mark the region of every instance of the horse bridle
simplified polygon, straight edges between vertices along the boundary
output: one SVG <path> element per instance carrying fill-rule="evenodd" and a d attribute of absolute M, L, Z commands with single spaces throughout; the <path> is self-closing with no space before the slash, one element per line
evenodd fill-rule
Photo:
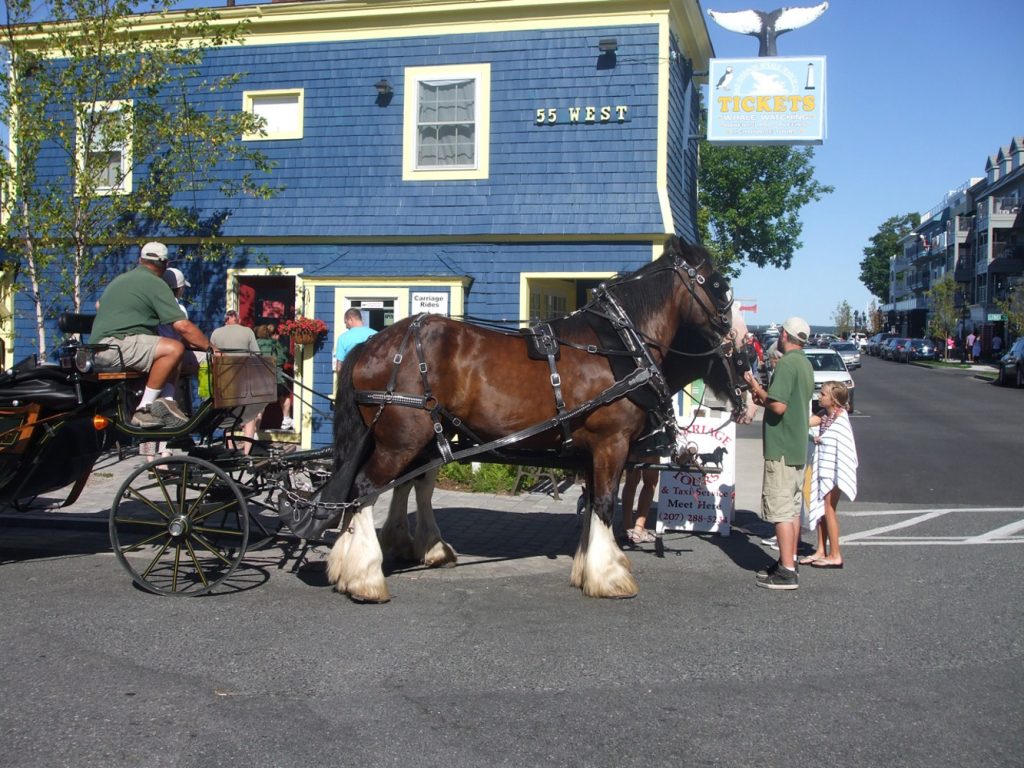
<path fill-rule="evenodd" d="M 707 279 L 699 271 L 708 262 L 705 257 L 695 266 L 684 261 L 679 254 L 674 254 L 672 265 L 654 271 L 657 272 L 671 270 L 678 276 L 693 300 L 702 309 L 712 325 L 712 331 L 720 338 L 707 352 L 693 353 L 667 346 L 662 350 L 663 358 L 670 354 L 692 357 L 709 357 L 716 354 L 726 369 L 730 385 L 729 397 L 733 406 L 732 419 L 737 420 L 745 410 L 744 392 L 750 388 L 743 375 L 750 365 L 746 355 L 735 355 L 735 331 L 732 327 L 732 311 L 734 300 L 730 287 L 713 293 L 724 296 L 723 302 L 714 302 L 715 307 L 709 307 L 699 288 L 706 285 Z M 719 289 L 726 280 L 720 273 L 711 272 L 712 288 Z M 637 275 L 626 279 L 637 279 Z"/>

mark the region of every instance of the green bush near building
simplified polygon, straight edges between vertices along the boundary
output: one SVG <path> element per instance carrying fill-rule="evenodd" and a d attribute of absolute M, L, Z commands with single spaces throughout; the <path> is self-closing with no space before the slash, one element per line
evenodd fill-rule
<path fill-rule="evenodd" d="M 511 493 L 513 490 L 518 467 L 504 464 L 481 464 L 475 473 L 471 464 L 456 462 L 443 466 L 439 474 L 439 483 L 444 487 L 483 493 Z"/>

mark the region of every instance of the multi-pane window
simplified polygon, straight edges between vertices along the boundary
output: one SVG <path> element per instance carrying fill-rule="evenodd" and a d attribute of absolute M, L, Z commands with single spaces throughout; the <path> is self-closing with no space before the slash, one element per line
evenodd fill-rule
<path fill-rule="evenodd" d="M 91 105 L 79 119 L 77 137 L 80 180 L 80 190 L 90 189 L 98 194 L 115 194 L 131 192 L 130 146 L 132 130 L 131 102 L 98 102 Z"/>
<path fill-rule="evenodd" d="M 407 180 L 473 179 L 487 178 L 489 172 L 490 68 L 486 63 L 432 67 L 407 68 L 405 72 L 403 178 Z"/>
<path fill-rule="evenodd" d="M 418 81 L 417 104 L 417 168 L 449 167 L 468 168 L 475 167 L 476 115 L 476 82 L 472 79 Z"/>

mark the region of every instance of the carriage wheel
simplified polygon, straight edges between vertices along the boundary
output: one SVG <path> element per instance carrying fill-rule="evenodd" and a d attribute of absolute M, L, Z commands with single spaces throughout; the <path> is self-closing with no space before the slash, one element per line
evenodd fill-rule
<path fill-rule="evenodd" d="M 120 488 L 111 509 L 109 527 L 111 542 L 117 558 L 138 585 L 154 593 L 181 596 L 194 596 L 209 593 L 231 575 L 243 557 L 248 543 L 249 522 L 246 502 L 237 484 L 223 471 L 209 462 L 194 457 L 176 456 L 151 461 L 136 469 Z"/>

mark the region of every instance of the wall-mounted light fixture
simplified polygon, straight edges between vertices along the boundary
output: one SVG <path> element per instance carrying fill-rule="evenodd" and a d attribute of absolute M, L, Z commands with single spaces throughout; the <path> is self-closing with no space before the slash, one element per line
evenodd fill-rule
<path fill-rule="evenodd" d="M 375 83 L 375 87 L 379 97 L 386 97 L 392 94 L 393 90 L 391 85 L 387 79 L 382 79 Z"/>
<path fill-rule="evenodd" d="M 598 47 L 602 54 L 613 53 L 617 52 L 618 44 L 616 38 L 604 38 L 599 40 Z"/>

